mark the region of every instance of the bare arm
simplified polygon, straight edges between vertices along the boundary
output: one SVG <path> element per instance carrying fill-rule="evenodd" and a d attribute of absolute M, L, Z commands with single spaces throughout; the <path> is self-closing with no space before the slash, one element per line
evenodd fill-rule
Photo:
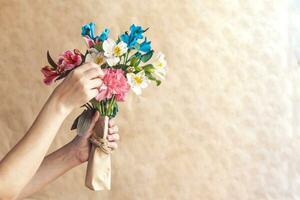
<path fill-rule="evenodd" d="M 89 129 L 85 135 L 81 136 L 76 136 L 72 141 L 56 151 L 52 153 L 45 158 L 37 172 L 33 178 L 20 194 L 18 199 L 22 199 L 29 196 L 42 188 L 54 180 L 62 175 L 69 170 L 87 161 L 90 150 L 90 145 L 88 139 L 92 133 L 95 125 L 99 117 L 99 113 L 96 113 L 93 118 L 92 122 Z M 109 127 L 109 133 L 107 137 L 109 141 L 109 145 L 113 150 L 117 148 L 117 140 L 119 140 L 118 127 L 110 120 Z"/>
<path fill-rule="evenodd" d="M 27 185 L 38 169 L 44 158 L 47 151 L 64 119 L 71 111 L 75 107 L 83 104 L 92 98 L 96 96 L 98 92 L 95 88 L 101 85 L 100 79 L 94 79 L 101 75 L 101 70 L 95 65 L 87 64 L 78 68 L 69 74 L 66 78 L 55 90 L 46 103 L 33 124 L 26 134 L 4 158 L 0 161 L 0 199 L 15 199 L 23 188 Z"/>
<path fill-rule="evenodd" d="M 49 183 L 65 173 L 66 172 L 76 166 L 80 164 L 79 162 L 76 158 L 74 153 L 72 149 L 72 145 L 69 143 L 56 151 L 45 157 L 40 167 L 32 179 L 29 183 L 21 192 L 18 198 L 18 199 L 22 199 L 29 196 L 39 190 L 45 186 Z"/>

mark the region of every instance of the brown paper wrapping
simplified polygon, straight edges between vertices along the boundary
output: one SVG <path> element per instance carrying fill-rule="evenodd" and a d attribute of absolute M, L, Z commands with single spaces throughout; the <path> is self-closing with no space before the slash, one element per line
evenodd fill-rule
<path fill-rule="evenodd" d="M 111 159 L 110 154 L 106 153 L 99 148 L 92 144 L 92 146 L 87 166 L 85 185 L 90 189 L 96 191 L 108 189 L 106 190 L 110 190 L 111 186 Z M 105 139 L 108 133 L 108 127 L 109 117 L 105 116 L 100 118 L 100 122 L 96 124 L 94 135 L 98 133 L 101 138 Z"/>

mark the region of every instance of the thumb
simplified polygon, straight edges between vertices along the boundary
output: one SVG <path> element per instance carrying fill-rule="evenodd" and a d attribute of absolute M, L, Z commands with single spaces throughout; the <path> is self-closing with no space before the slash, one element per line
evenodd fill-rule
<path fill-rule="evenodd" d="M 92 135 L 94 127 L 95 127 L 95 125 L 99 118 L 99 114 L 100 115 L 98 111 L 95 112 L 90 125 L 89 129 L 88 129 L 86 134 L 84 135 L 87 139 L 88 138 Z"/>

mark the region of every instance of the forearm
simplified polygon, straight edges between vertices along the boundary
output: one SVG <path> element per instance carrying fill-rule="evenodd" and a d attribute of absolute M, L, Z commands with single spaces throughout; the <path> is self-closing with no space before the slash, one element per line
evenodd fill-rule
<path fill-rule="evenodd" d="M 45 156 L 47 152 L 49 147 L 62 123 L 68 113 L 66 112 L 62 112 L 58 106 L 58 100 L 53 97 L 50 97 L 39 114 L 32 126 L 26 134 L 5 157 L 1 160 L 0 165 L 0 197 L 5 196 L 3 197 L 13 198 L 17 196 L 20 191 L 21 191 L 34 175 L 39 167 Z"/>
<path fill-rule="evenodd" d="M 72 168 L 82 163 L 76 158 L 76 153 L 71 143 L 68 143 L 68 144 L 57 150 L 46 157 L 45 158 L 42 163 L 35 175 L 22 191 L 19 196 L 18 199 L 22 199 L 31 195 L 42 188 L 49 183 L 53 181 L 60 176 Z"/>

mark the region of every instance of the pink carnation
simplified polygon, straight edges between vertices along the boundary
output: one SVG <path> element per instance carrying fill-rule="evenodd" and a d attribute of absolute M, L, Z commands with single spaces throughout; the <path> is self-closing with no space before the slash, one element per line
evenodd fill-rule
<path fill-rule="evenodd" d="M 79 66 L 82 62 L 82 58 L 80 53 L 79 50 L 75 49 L 74 50 L 74 54 L 73 52 L 69 50 L 65 52 L 61 55 L 59 56 L 58 61 L 59 70 L 60 72 L 64 72 L 66 70 L 70 70 L 74 68 L 75 67 Z"/>
<path fill-rule="evenodd" d="M 50 67 L 48 66 L 46 66 L 42 68 L 41 71 L 42 72 L 44 76 L 44 80 L 43 80 L 46 85 L 50 85 L 57 76 L 59 75 L 56 70 L 54 70 Z"/>
<path fill-rule="evenodd" d="M 96 97 L 96 100 L 100 101 L 106 98 L 111 98 L 114 94 L 117 101 L 124 101 L 124 99 L 129 89 L 129 84 L 128 86 L 127 80 L 124 74 L 124 71 L 120 69 L 104 69 L 104 76 L 102 80 L 103 82 L 102 86 L 99 89 L 99 93 Z"/>

